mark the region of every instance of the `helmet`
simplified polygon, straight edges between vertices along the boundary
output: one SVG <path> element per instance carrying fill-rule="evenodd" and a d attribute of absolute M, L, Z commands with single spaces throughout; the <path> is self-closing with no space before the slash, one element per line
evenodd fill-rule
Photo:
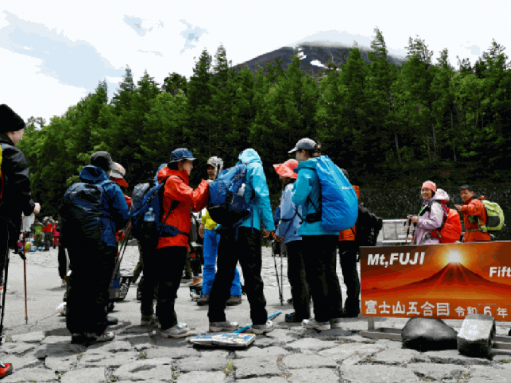
<path fill-rule="evenodd" d="M 223 160 L 220 158 L 215 156 L 210 158 L 209 158 L 207 162 L 207 166 L 212 166 L 216 168 L 219 167 L 223 167 Z"/>
<path fill-rule="evenodd" d="M 191 151 L 185 148 L 178 148 L 171 153 L 171 155 L 169 163 L 180 162 L 178 161 L 189 160 L 195 160 Z"/>

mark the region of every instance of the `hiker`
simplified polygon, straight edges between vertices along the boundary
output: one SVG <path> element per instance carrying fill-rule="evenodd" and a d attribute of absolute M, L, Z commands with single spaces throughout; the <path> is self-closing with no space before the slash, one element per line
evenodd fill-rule
<path fill-rule="evenodd" d="M 57 246 L 61 246 L 59 244 L 60 233 L 57 229 L 58 225 L 58 221 L 55 221 L 55 222 L 52 229 L 53 239 L 53 246 L 55 250 Z"/>
<path fill-rule="evenodd" d="M 187 336 L 191 333 L 185 324 L 178 323 L 177 316 L 174 309 L 176 294 L 180 284 L 186 257 L 191 225 L 191 211 L 198 212 L 207 206 L 209 194 L 209 184 L 206 180 L 202 180 L 198 187 L 194 190 L 189 186 L 189 177 L 193 168 L 194 157 L 191 151 L 185 148 L 180 148 L 172 151 L 169 163 L 158 172 L 158 183 L 165 182 L 163 198 L 163 223 L 177 228 L 181 232 L 174 236 L 159 238 L 155 257 L 144 257 L 144 267 L 147 268 L 150 262 L 154 262 L 158 286 L 157 291 L 157 304 L 156 311 L 161 327 L 162 335 L 167 338 L 171 337 L 176 338 Z"/>
<path fill-rule="evenodd" d="M 288 259 L 288 279 L 291 286 L 292 303 L 295 311 L 285 315 L 285 321 L 291 323 L 302 323 L 302 321 L 310 318 L 310 306 L 311 300 L 309 288 L 306 277 L 306 273 L 302 245 L 302 239 L 297 233 L 300 227 L 302 219 L 302 207 L 295 205 L 292 201 L 293 187 L 298 175 L 292 171 L 299 165 L 296 160 L 290 159 L 284 163 L 273 165 L 282 183 L 282 198 L 280 206 L 280 218 L 276 232 L 276 241 L 285 243 L 287 249 Z"/>
<path fill-rule="evenodd" d="M 338 231 L 327 231 L 322 226 L 320 209 L 320 185 L 319 178 L 316 172 L 316 163 L 318 159 L 312 157 L 316 144 L 312 139 L 305 138 L 298 141 L 295 147 L 289 153 L 296 152 L 296 160 L 300 163 L 293 171 L 299 175 L 294 185 L 292 201 L 296 206 L 302 206 L 303 220 L 298 233 L 302 238 L 302 246 L 306 270 L 306 277 L 310 288 L 313 301 L 315 319 L 303 320 L 302 325 L 306 328 L 314 328 L 318 330 L 324 330 L 341 327 L 342 307 L 342 299 L 339 280 L 336 273 L 336 249 L 339 233 Z"/>
<path fill-rule="evenodd" d="M 212 288 L 216 273 L 217 253 L 220 236 L 215 230 L 217 223 L 212 220 L 207 209 L 203 217 L 199 229 L 199 235 L 204 238 L 203 249 L 204 264 L 203 269 L 202 296 L 197 302 L 200 307 L 209 303 L 211 288 Z M 242 303 L 242 294 L 240 276 L 236 267 L 230 290 L 230 296 L 226 303 L 229 306 L 234 306 Z M 221 158 L 215 157 L 211 157 L 207 162 L 207 170 L 209 182 L 214 182 L 223 166 L 223 162 Z"/>
<path fill-rule="evenodd" d="M 62 244 L 61 235 L 61 224 L 57 220 L 53 231 L 60 234 L 55 238 L 57 238 L 58 254 L 58 270 L 59 276 L 61 280 L 61 287 L 66 287 L 66 278 L 68 270 L 68 262 L 65 248 Z"/>
<path fill-rule="evenodd" d="M 43 227 L 44 245 L 45 247 L 43 251 L 50 251 L 50 247 L 53 242 L 53 232 L 52 234 L 53 228 L 53 224 L 49 217 L 45 217 L 43 220 Z"/>
<path fill-rule="evenodd" d="M 70 263 L 69 290 L 67 301 L 67 327 L 72 335 L 72 343 L 92 343 L 110 341 L 116 336 L 111 332 L 105 332 L 108 325 L 106 308 L 109 298 L 109 287 L 114 269 L 117 252 L 116 231 L 125 225 L 129 218 L 128 206 L 119 186 L 108 177 L 115 168 L 109 152 L 100 151 L 91 155 L 90 164 L 82 168 L 80 175 L 80 182 L 72 185 L 65 194 L 60 208 L 62 241 L 68 251 Z M 101 216 L 86 213 L 99 209 Z M 80 227 L 85 227 L 89 229 L 81 232 Z M 94 279 L 91 284 L 91 275 Z"/>
<path fill-rule="evenodd" d="M 22 211 L 26 216 L 39 214 L 41 207 L 39 203 L 34 203 L 32 199 L 29 178 L 29 168 L 25 156 L 16 146 L 22 139 L 25 127 L 25 121 L 8 106 L 3 103 L 0 107 L 0 145 L 1 149 L 0 204 L 0 283 L 3 287 L 4 269 L 8 269 L 9 249 L 17 249 L 17 243 L 20 233 Z M 13 368 L 12 363 L 0 363 L 0 379 L 12 374 Z M 2 309 L 2 326 L 5 307 L 5 305 Z"/>
<path fill-rule="evenodd" d="M 428 180 L 423 183 L 421 190 L 421 195 L 423 202 L 421 209 L 417 216 L 410 215 L 406 218 L 410 219 L 412 224 L 417 224 L 413 238 L 411 243 L 415 245 L 430 244 L 436 244 L 440 243 L 439 238 L 432 238 L 431 232 L 435 231 L 441 227 L 446 215 L 446 209 L 445 204 L 450 201 L 448 195 L 443 189 L 438 189 L 435 183 Z M 441 203 L 433 203 L 436 201 Z"/>
<path fill-rule="evenodd" d="M 247 149 L 240 153 L 238 164 L 246 164 L 247 168 L 244 198 L 250 205 L 249 215 L 233 227 L 220 227 L 220 240 L 217 253 L 217 273 L 210 294 L 208 315 L 209 319 L 209 331 L 214 332 L 224 331 L 229 332 L 236 330 L 240 326 L 235 322 L 227 322 L 225 314 L 226 303 L 230 296 L 230 291 L 235 273 L 236 266 L 239 260 L 242 269 L 245 285 L 244 285 L 250 306 L 250 314 L 253 325 L 247 332 L 261 334 L 269 332 L 274 329 L 273 323 L 268 318 L 264 293 L 264 284 L 261 276 L 262 262 L 261 237 L 261 228 L 260 217 L 262 217 L 264 228 L 264 238 L 267 238 L 274 233 L 274 226 L 268 188 L 261 160 L 257 152 L 253 149 Z"/>
<path fill-rule="evenodd" d="M 360 302 L 359 298 L 360 292 L 360 283 L 357 268 L 357 255 L 359 248 L 357 241 L 356 241 L 357 229 L 356 225 L 351 228 L 340 232 L 337 245 L 339 252 L 340 265 L 343 276 L 343 280 L 347 290 L 346 293 L 346 299 L 344 305 L 343 317 L 350 318 L 358 317 L 360 310 Z M 352 185 L 358 198 L 360 198 L 359 187 L 355 185 Z M 349 180 L 349 174 L 345 169 L 341 169 L 345 177 Z"/>
<path fill-rule="evenodd" d="M 464 185 L 459 188 L 461 197 L 464 202 L 463 205 L 454 205 L 456 209 L 463 214 L 465 233 L 463 237 L 463 243 L 492 241 L 489 233 L 480 231 L 479 226 L 479 219 L 481 219 L 482 224 L 486 225 L 488 221 L 486 210 L 481 200 L 487 199 L 483 196 L 474 199 L 474 189 L 469 185 Z"/>
<path fill-rule="evenodd" d="M 40 221 L 36 219 L 35 222 L 33 231 L 34 233 L 34 245 L 38 250 L 43 244 L 43 225 Z"/>

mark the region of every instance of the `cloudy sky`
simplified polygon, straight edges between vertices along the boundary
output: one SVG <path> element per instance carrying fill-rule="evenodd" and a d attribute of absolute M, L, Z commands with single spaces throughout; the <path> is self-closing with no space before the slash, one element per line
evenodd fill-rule
<path fill-rule="evenodd" d="M 434 53 L 434 62 L 443 48 L 449 49 L 451 63 L 457 67 L 457 56 L 474 61 L 489 48 L 493 39 L 507 48 L 506 53 L 511 57 L 510 0 L 488 0 L 484 2 L 469 0 L 430 0 L 421 2 L 406 0 L 318 0 L 312 1 L 292 0 L 148 0 L 144 1 L 116 0 L 59 1 L 55 0 L 1 0 L 0 5 L 0 104 L 7 103 L 25 120 L 32 116 L 45 118 L 48 123 L 51 116 L 64 114 L 67 109 L 96 88 L 100 80 L 107 79 L 110 99 L 129 64 L 137 82 L 146 70 L 160 84 L 169 73 L 176 72 L 190 79 L 195 62 L 205 47 L 213 57 L 221 43 L 226 49 L 228 59 L 235 65 L 284 46 L 292 46 L 305 41 L 324 40 L 352 45 L 354 40 L 361 46 L 369 46 L 376 26 L 381 30 L 389 48 L 389 53 L 404 56 L 409 37 L 420 36 Z"/>

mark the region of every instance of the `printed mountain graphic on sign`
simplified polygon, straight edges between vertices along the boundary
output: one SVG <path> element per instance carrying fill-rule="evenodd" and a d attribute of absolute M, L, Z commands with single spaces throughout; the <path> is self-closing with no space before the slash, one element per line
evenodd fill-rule
<path fill-rule="evenodd" d="M 382 296 L 389 293 L 403 292 L 403 297 L 410 298 L 422 298 L 437 299 L 449 297 L 461 299 L 476 298 L 484 299 L 497 298 L 502 298 L 511 295 L 511 286 L 498 283 L 499 278 L 495 278 L 495 282 L 489 281 L 459 263 L 450 263 L 439 271 L 428 278 L 394 288 L 390 289 L 371 289 L 362 291 L 366 299 L 369 296 L 373 297 Z"/>

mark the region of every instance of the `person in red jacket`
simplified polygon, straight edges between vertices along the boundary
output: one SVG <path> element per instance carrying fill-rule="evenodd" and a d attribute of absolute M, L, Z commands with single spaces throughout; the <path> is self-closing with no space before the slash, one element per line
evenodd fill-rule
<path fill-rule="evenodd" d="M 165 183 L 164 189 L 162 223 L 176 227 L 179 232 L 176 236 L 160 237 L 158 241 L 157 249 L 155 254 L 144 254 L 144 270 L 151 268 L 156 276 L 158 288 L 156 313 L 161 326 L 162 335 L 167 338 L 171 337 L 176 338 L 184 337 L 192 334 L 185 324 L 178 323 L 174 307 L 177 291 L 179 287 L 185 265 L 191 225 L 191 211 L 198 212 L 207 206 L 209 194 L 209 183 L 204 179 L 194 191 L 189 185 L 189 176 L 193 167 L 193 153 L 184 147 L 173 151 L 169 162 L 166 167 L 162 168 L 158 174 L 158 183 Z"/>
<path fill-rule="evenodd" d="M 360 310 L 360 304 L 359 300 L 360 290 L 360 283 L 357 268 L 357 254 L 359 250 L 356 240 L 356 224 L 351 228 L 340 232 L 338 245 L 340 262 L 344 283 L 347 289 L 346 295 L 347 295 L 344 305 L 344 313 L 343 317 L 349 317 L 347 318 L 358 317 Z M 358 198 L 360 198 L 359 187 L 354 185 L 353 186 Z M 341 169 L 346 178 L 348 179 L 348 173 L 345 169 Z"/>
<path fill-rule="evenodd" d="M 473 198 L 474 192 L 471 186 L 467 185 L 460 186 L 460 195 L 464 202 L 464 205 L 455 205 L 456 209 L 463 214 L 465 233 L 463 237 L 463 243 L 476 242 L 491 241 L 490 233 L 484 232 L 479 231 L 479 217 L 486 226 L 487 220 L 487 215 L 483 204 L 480 200 L 486 199 L 483 195 L 476 199 Z"/>
<path fill-rule="evenodd" d="M 59 221 L 55 221 L 52 230 L 54 240 L 53 241 L 53 246 L 55 250 L 57 246 L 60 246 L 59 241 L 60 236 L 60 232 L 57 230 L 58 222 Z"/>
<path fill-rule="evenodd" d="M 45 249 L 42 251 L 50 251 L 50 247 L 53 241 L 53 224 L 52 220 L 47 217 L 46 217 L 43 223 L 44 227 L 43 229 Z"/>

